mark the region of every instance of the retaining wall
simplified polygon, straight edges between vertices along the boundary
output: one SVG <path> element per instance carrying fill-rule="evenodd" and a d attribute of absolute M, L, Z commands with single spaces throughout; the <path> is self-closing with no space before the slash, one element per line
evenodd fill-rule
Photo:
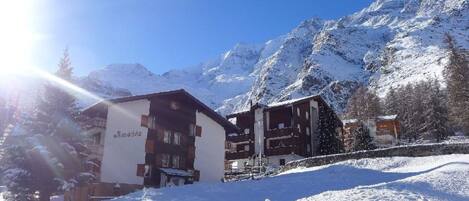
<path fill-rule="evenodd" d="M 403 157 L 417 157 L 437 155 L 458 154 L 469 154 L 469 143 L 460 143 L 448 144 L 442 143 L 440 144 L 425 144 L 421 145 L 401 146 L 389 148 L 373 150 L 346 153 L 320 156 L 312 157 L 290 162 L 281 168 L 279 172 L 281 172 L 296 168 L 297 167 L 311 167 L 325 165 L 338 162 L 352 159 L 373 158 L 402 156 Z"/>

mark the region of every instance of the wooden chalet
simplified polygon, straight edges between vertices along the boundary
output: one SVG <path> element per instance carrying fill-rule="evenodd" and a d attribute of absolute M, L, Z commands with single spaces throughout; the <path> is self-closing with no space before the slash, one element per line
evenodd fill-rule
<path fill-rule="evenodd" d="M 236 132 L 238 128 L 184 90 L 176 90 L 164 92 L 120 98 L 101 102 L 91 106 L 82 112 L 90 118 L 89 136 L 94 139 L 92 145 L 102 146 L 102 152 L 96 148 L 99 169 L 99 177 L 96 182 L 85 187 L 76 188 L 66 194 L 66 197 L 75 200 L 96 200 L 107 199 L 134 191 L 145 187 L 161 187 L 182 185 L 200 181 L 205 182 L 220 182 L 224 175 L 224 169 L 225 133 Z"/>

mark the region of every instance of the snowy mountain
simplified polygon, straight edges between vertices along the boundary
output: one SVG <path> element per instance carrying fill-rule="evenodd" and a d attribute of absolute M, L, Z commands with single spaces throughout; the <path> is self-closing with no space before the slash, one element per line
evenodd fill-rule
<path fill-rule="evenodd" d="M 230 50 L 214 60 L 180 70 L 174 70 L 160 75 L 152 73 L 140 64 L 113 64 L 89 74 L 81 84 L 87 85 L 91 82 L 100 83 L 101 88 L 116 89 L 126 89 L 133 94 L 139 94 L 184 88 L 219 112 L 225 114 L 246 109 L 251 102 L 267 104 L 319 93 L 338 111 L 342 111 L 352 92 L 361 84 L 368 85 L 382 96 L 389 88 L 431 77 L 442 78 L 442 70 L 448 61 L 447 52 L 443 39 L 445 33 L 451 34 L 459 46 L 469 49 L 469 0 L 377 0 L 368 7 L 356 13 L 336 20 L 326 21 L 317 18 L 306 20 L 289 33 L 261 44 L 252 45 L 246 44 L 238 44 Z M 101 94 L 100 89 L 88 88 L 92 91 Z"/>

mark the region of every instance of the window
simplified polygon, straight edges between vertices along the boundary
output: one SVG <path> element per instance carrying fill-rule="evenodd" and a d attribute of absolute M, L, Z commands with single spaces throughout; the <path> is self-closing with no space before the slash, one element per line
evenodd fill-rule
<path fill-rule="evenodd" d="M 162 154 L 161 161 L 161 166 L 164 167 L 169 167 L 170 157 L 170 155 L 166 154 Z"/>
<path fill-rule="evenodd" d="M 301 131 L 301 127 L 300 124 L 297 124 L 297 127 L 299 131 Z"/>
<path fill-rule="evenodd" d="M 297 116 L 300 116 L 300 108 L 297 108 Z"/>
<path fill-rule="evenodd" d="M 145 165 L 144 168 L 144 177 L 151 177 L 151 165 Z"/>
<path fill-rule="evenodd" d="M 181 143 L 181 133 L 177 132 L 176 131 L 173 135 L 173 144 L 178 145 L 182 144 Z"/>
<path fill-rule="evenodd" d="M 180 156 L 179 165 L 180 168 L 182 169 L 186 167 L 186 162 L 184 157 Z"/>
<path fill-rule="evenodd" d="M 244 151 L 249 151 L 249 145 L 244 145 Z"/>
<path fill-rule="evenodd" d="M 154 116 L 149 116 L 148 123 L 148 128 L 152 129 L 156 129 L 156 117 Z"/>
<path fill-rule="evenodd" d="M 279 159 L 279 163 L 281 166 L 285 165 L 285 161 L 286 163 L 285 159 Z"/>
<path fill-rule="evenodd" d="M 164 130 L 164 137 L 163 142 L 169 144 L 171 143 L 171 132 L 168 130 Z"/>
<path fill-rule="evenodd" d="M 309 119 L 309 112 L 306 112 L 305 117 L 308 121 Z"/>
<path fill-rule="evenodd" d="M 93 144 L 97 145 L 101 144 L 100 143 L 101 134 L 100 133 L 96 133 L 98 134 L 95 134 L 92 136 L 93 140 Z"/>
<path fill-rule="evenodd" d="M 201 126 L 197 126 L 196 124 L 196 131 L 195 135 L 198 137 L 203 137 L 201 136 L 202 134 L 202 127 Z"/>
<path fill-rule="evenodd" d="M 173 155 L 172 158 L 172 167 L 175 168 L 179 168 L 180 166 L 179 167 L 180 157 L 176 155 Z"/>
<path fill-rule="evenodd" d="M 285 124 L 283 123 L 279 123 L 278 126 L 279 129 L 283 129 L 285 126 Z"/>
<path fill-rule="evenodd" d="M 148 127 L 149 116 L 146 115 L 142 115 L 141 118 L 141 126 L 144 127 Z"/>
<path fill-rule="evenodd" d="M 170 106 L 170 107 L 172 110 L 176 110 L 180 109 L 180 104 L 179 103 L 175 101 L 171 101 Z"/>
<path fill-rule="evenodd" d="M 244 134 L 248 135 L 250 133 L 250 129 L 249 128 L 245 128 L 247 129 L 244 129 Z"/>
<path fill-rule="evenodd" d="M 310 136 L 310 131 L 309 127 L 306 127 L 306 135 Z"/>
<path fill-rule="evenodd" d="M 189 127 L 189 136 L 195 136 L 196 132 L 196 125 L 194 124 L 190 124 Z"/>

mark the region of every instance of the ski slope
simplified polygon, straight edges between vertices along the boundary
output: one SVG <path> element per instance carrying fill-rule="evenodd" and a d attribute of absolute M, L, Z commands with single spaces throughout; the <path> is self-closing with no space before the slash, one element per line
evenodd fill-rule
<path fill-rule="evenodd" d="M 441 156 L 417 157 L 400 157 L 369 159 L 350 160 L 329 165 L 310 168 L 299 168 L 287 171 L 277 176 L 256 180 L 226 183 L 208 184 L 197 184 L 178 187 L 158 189 L 147 189 L 115 199 L 122 201 L 138 200 L 205 201 L 233 201 L 237 200 L 278 201 L 300 200 L 304 201 L 323 200 L 443 200 L 469 200 L 469 155 L 445 155 Z"/>

